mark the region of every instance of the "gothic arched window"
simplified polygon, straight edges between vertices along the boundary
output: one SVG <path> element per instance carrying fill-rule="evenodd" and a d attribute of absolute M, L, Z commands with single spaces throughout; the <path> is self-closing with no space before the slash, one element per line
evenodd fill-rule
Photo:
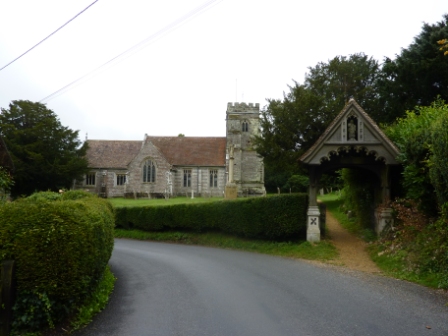
<path fill-rule="evenodd" d="M 143 169 L 143 182 L 155 182 L 155 180 L 156 170 L 155 165 L 152 160 L 148 159 L 144 162 Z"/>
<path fill-rule="evenodd" d="M 244 132 L 248 132 L 248 123 L 247 121 L 243 121 L 242 126 L 242 131 Z"/>

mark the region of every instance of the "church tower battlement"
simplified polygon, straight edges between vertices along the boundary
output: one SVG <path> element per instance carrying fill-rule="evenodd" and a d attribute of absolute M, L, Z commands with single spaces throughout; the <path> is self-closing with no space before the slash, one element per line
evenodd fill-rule
<path fill-rule="evenodd" d="M 253 143 L 253 138 L 259 135 L 260 131 L 260 108 L 259 103 L 231 103 L 227 103 L 226 119 L 227 167 L 228 172 L 228 159 L 231 147 L 233 146 L 234 164 L 233 175 L 234 181 L 238 188 L 238 196 L 262 195 L 265 193 L 264 182 L 264 169 L 263 160 L 257 153 Z"/>
<path fill-rule="evenodd" d="M 248 103 L 239 103 L 237 102 L 233 103 L 229 102 L 227 105 L 227 113 L 232 112 L 244 112 L 259 113 L 259 103 L 254 104 L 252 103 L 246 104 Z"/>

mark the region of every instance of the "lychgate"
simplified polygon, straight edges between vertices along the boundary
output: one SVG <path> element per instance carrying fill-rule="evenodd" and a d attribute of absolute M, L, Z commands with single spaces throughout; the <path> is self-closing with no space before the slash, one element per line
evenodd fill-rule
<path fill-rule="evenodd" d="M 307 240 L 311 242 L 320 241 L 320 212 L 317 202 L 317 194 L 319 187 L 319 181 L 322 174 L 329 171 L 333 171 L 342 168 L 353 168 L 364 169 L 373 173 L 366 175 L 377 179 L 374 195 L 375 217 L 375 229 L 378 233 L 388 224 L 392 223 L 391 209 L 386 206 L 391 196 L 391 178 L 392 172 L 399 164 L 396 159 L 399 153 L 398 149 L 354 99 L 350 100 L 317 141 L 299 160 L 301 162 L 309 167 L 310 181 L 307 232 Z"/>

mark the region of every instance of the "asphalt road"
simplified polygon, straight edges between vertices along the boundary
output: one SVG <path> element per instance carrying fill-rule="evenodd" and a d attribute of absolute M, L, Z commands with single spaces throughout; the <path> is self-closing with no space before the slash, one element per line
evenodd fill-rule
<path fill-rule="evenodd" d="M 137 336 L 150 335 L 160 336 L 175 335 L 190 336 L 205 335 L 240 336 L 311 335 L 315 336 L 342 335 L 374 336 L 387 335 L 448 335 L 448 297 L 439 292 L 409 283 L 388 278 L 350 271 L 335 267 L 319 266 L 301 261 L 250 253 L 202 247 L 127 240 L 116 240 L 113 255 L 110 262 L 113 272 L 118 278 L 114 292 L 106 309 L 87 327 L 74 335 L 133 335 Z"/>

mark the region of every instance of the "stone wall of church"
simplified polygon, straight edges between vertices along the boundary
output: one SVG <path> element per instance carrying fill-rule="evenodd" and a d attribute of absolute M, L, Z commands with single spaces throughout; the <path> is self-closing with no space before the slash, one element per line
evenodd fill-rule
<path fill-rule="evenodd" d="M 86 184 L 86 177 L 81 181 L 76 181 L 75 189 L 79 189 L 98 195 L 102 197 L 123 197 L 126 192 L 126 184 L 119 184 L 123 181 L 123 177 L 119 180 L 116 176 L 126 176 L 127 170 L 119 169 L 97 169 L 89 171 L 89 174 L 95 174 L 94 184 Z"/>
<path fill-rule="evenodd" d="M 129 171 L 129 178 L 127 188 L 128 192 L 145 194 L 149 194 L 153 196 L 159 196 L 163 195 L 168 187 L 167 182 L 166 173 L 170 171 L 170 166 L 158 149 L 150 142 L 143 141 L 142 148 L 139 153 L 131 162 L 128 167 Z M 156 165 L 156 171 L 155 182 L 143 182 L 143 167 L 144 163 L 148 158 Z"/>
<path fill-rule="evenodd" d="M 193 190 L 195 196 L 210 197 L 222 197 L 226 181 L 225 167 L 207 167 L 177 166 L 172 168 L 176 171 L 173 175 L 173 189 L 175 196 L 186 196 L 191 197 L 191 191 Z M 210 186 L 210 171 L 217 171 L 217 187 Z M 188 171 L 191 172 L 190 181 L 190 186 L 184 186 L 184 177 Z"/>

